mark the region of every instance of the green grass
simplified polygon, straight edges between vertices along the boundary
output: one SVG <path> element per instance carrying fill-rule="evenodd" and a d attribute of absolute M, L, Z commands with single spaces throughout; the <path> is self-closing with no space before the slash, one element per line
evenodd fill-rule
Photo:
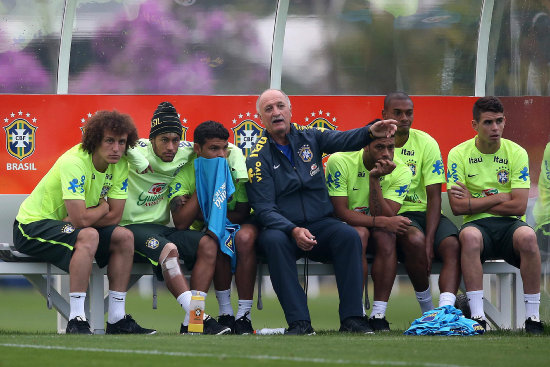
<path fill-rule="evenodd" d="M 311 316 L 318 335 L 307 337 L 269 336 L 214 336 L 178 335 L 179 324 L 183 319 L 183 312 L 175 300 L 162 288 L 159 294 L 158 310 L 151 310 L 151 297 L 141 298 L 136 290 L 129 291 L 127 310 L 143 326 L 156 328 L 160 333 L 150 336 L 77 336 L 56 334 L 56 313 L 45 308 L 45 300 L 34 290 L 12 290 L 0 287 L 0 366 L 59 366 L 70 365 L 93 366 L 150 366 L 154 365 L 217 366 L 241 366 L 245 365 L 270 366 L 376 365 L 441 367 L 460 366 L 542 366 L 548 363 L 549 330 L 543 337 L 534 337 L 517 332 L 501 331 L 473 337 L 419 337 L 405 336 L 401 333 L 420 312 L 411 289 L 402 286 L 399 294 L 392 295 L 388 316 L 393 332 L 369 336 L 341 334 L 335 331 L 339 326 L 337 310 L 338 300 L 334 288 L 323 288 L 319 297 L 310 301 Z M 284 318 L 277 299 L 264 296 L 264 310 L 259 311 L 254 307 L 252 315 L 255 328 L 285 326 Z M 207 301 L 207 311 L 217 316 L 216 300 L 212 292 Z"/>

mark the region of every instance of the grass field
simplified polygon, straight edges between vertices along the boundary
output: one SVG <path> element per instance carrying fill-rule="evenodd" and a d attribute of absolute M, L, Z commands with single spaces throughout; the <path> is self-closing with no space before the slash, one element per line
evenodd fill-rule
<path fill-rule="evenodd" d="M 151 310 L 151 297 L 141 298 L 135 289 L 129 292 L 127 310 L 143 326 L 156 328 L 160 333 L 150 336 L 72 336 L 56 334 L 56 314 L 45 307 L 45 301 L 35 290 L 16 290 L 0 287 L 0 366 L 63 366 L 68 365 L 91 366 L 150 366 L 154 365 L 235 366 L 251 365 L 268 366 L 288 366 L 361 365 L 446 367 L 457 366 L 544 366 L 548 364 L 550 335 L 548 329 L 543 337 L 533 337 L 517 332 L 497 331 L 474 337 L 414 337 L 401 335 L 413 319 L 418 317 L 419 309 L 411 290 L 402 287 L 398 295 L 392 295 L 388 316 L 393 332 L 369 336 L 341 334 L 335 331 L 339 325 L 337 314 L 338 301 L 334 289 L 322 289 L 319 297 L 310 301 L 311 316 L 318 335 L 307 337 L 265 336 L 210 336 L 178 335 L 179 324 L 183 319 L 183 313 L 174 299 L 164 289 L 159 292 L 158 310 Z M 287 326 L 276 298 L 264 297 L 264 310 L 252 309 L 254 328 Z M 207 301 L 207 312 L 217 315 L 216 301 L 212 291 Z"/>

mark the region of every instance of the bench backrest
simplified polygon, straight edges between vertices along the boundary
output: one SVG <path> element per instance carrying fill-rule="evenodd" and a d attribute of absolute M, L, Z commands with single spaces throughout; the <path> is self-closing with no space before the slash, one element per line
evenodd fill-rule
<path fill-rule="evenodd" d="M 26 194 L 0 194 L 0 243 L 13 243 L 13 223 L 18 212 L 19 208 L 21 204 L 28 195 Z"/>

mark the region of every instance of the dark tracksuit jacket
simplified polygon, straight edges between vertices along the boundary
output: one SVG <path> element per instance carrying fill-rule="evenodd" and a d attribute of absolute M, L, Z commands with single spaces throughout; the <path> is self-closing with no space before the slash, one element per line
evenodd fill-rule
<path fill-rule="evenodd" d="M 361 242 L 354 229 L 333 218 L 333 209 L 325 182 L 322 159 L 323 153 L 359 150 L 370 142 L 368 126 L 346 132 L 306 127 L 292 124 L 288 137 L 294 167 L 289 160 L 277 147 L 265 129 L 247 160 L 249 179 L 247 186 L 248 199 L 262 228 L 259 239 L 259 246 L 267 257 L 272 283 L 289 324 L 299 320 L 310 320 L 306 296 L 299 283 L 295 263 L 298 249 L 290 233 L 296 226 L 307 227 L 316 237 L 318 243 L 312 251 L 303 254 L 316 261 L 329 261 L 333 263 L 340 296 L 339 312 L 341 322 L 350 316 L 362 316 L 361 296 L 362 292 L 361 253 Z"/>

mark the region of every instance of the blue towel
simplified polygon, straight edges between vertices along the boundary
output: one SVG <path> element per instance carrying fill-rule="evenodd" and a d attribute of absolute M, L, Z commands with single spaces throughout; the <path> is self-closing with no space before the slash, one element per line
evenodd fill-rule
<path fill-rule="evenodd" d="M 200 157 L 194 160 L 196 186 L 197 196 L 204 218 L 209 230 L 217 236 L 221 251 L 226 254 L 231 258 L 231 268 L 233 273 L 235 272 L 236 262 L 235 236 L 240 227 L 238 224 L 232 224 L 227 217 L 227 202 L 235 190 L 230 171 L 226 159 L 222 158 L 207 159 Z"/>
<path fill-rule="evenodd" d="M 404 332 L 405 335 L 469 335 L 484 334 L 484 329 L 480 324 L 473 320 L 464 317 L 461 311 L 452 306 L 443 306 L 423 313 L 422 317 L 414 320 L 409 329 Z"/>

